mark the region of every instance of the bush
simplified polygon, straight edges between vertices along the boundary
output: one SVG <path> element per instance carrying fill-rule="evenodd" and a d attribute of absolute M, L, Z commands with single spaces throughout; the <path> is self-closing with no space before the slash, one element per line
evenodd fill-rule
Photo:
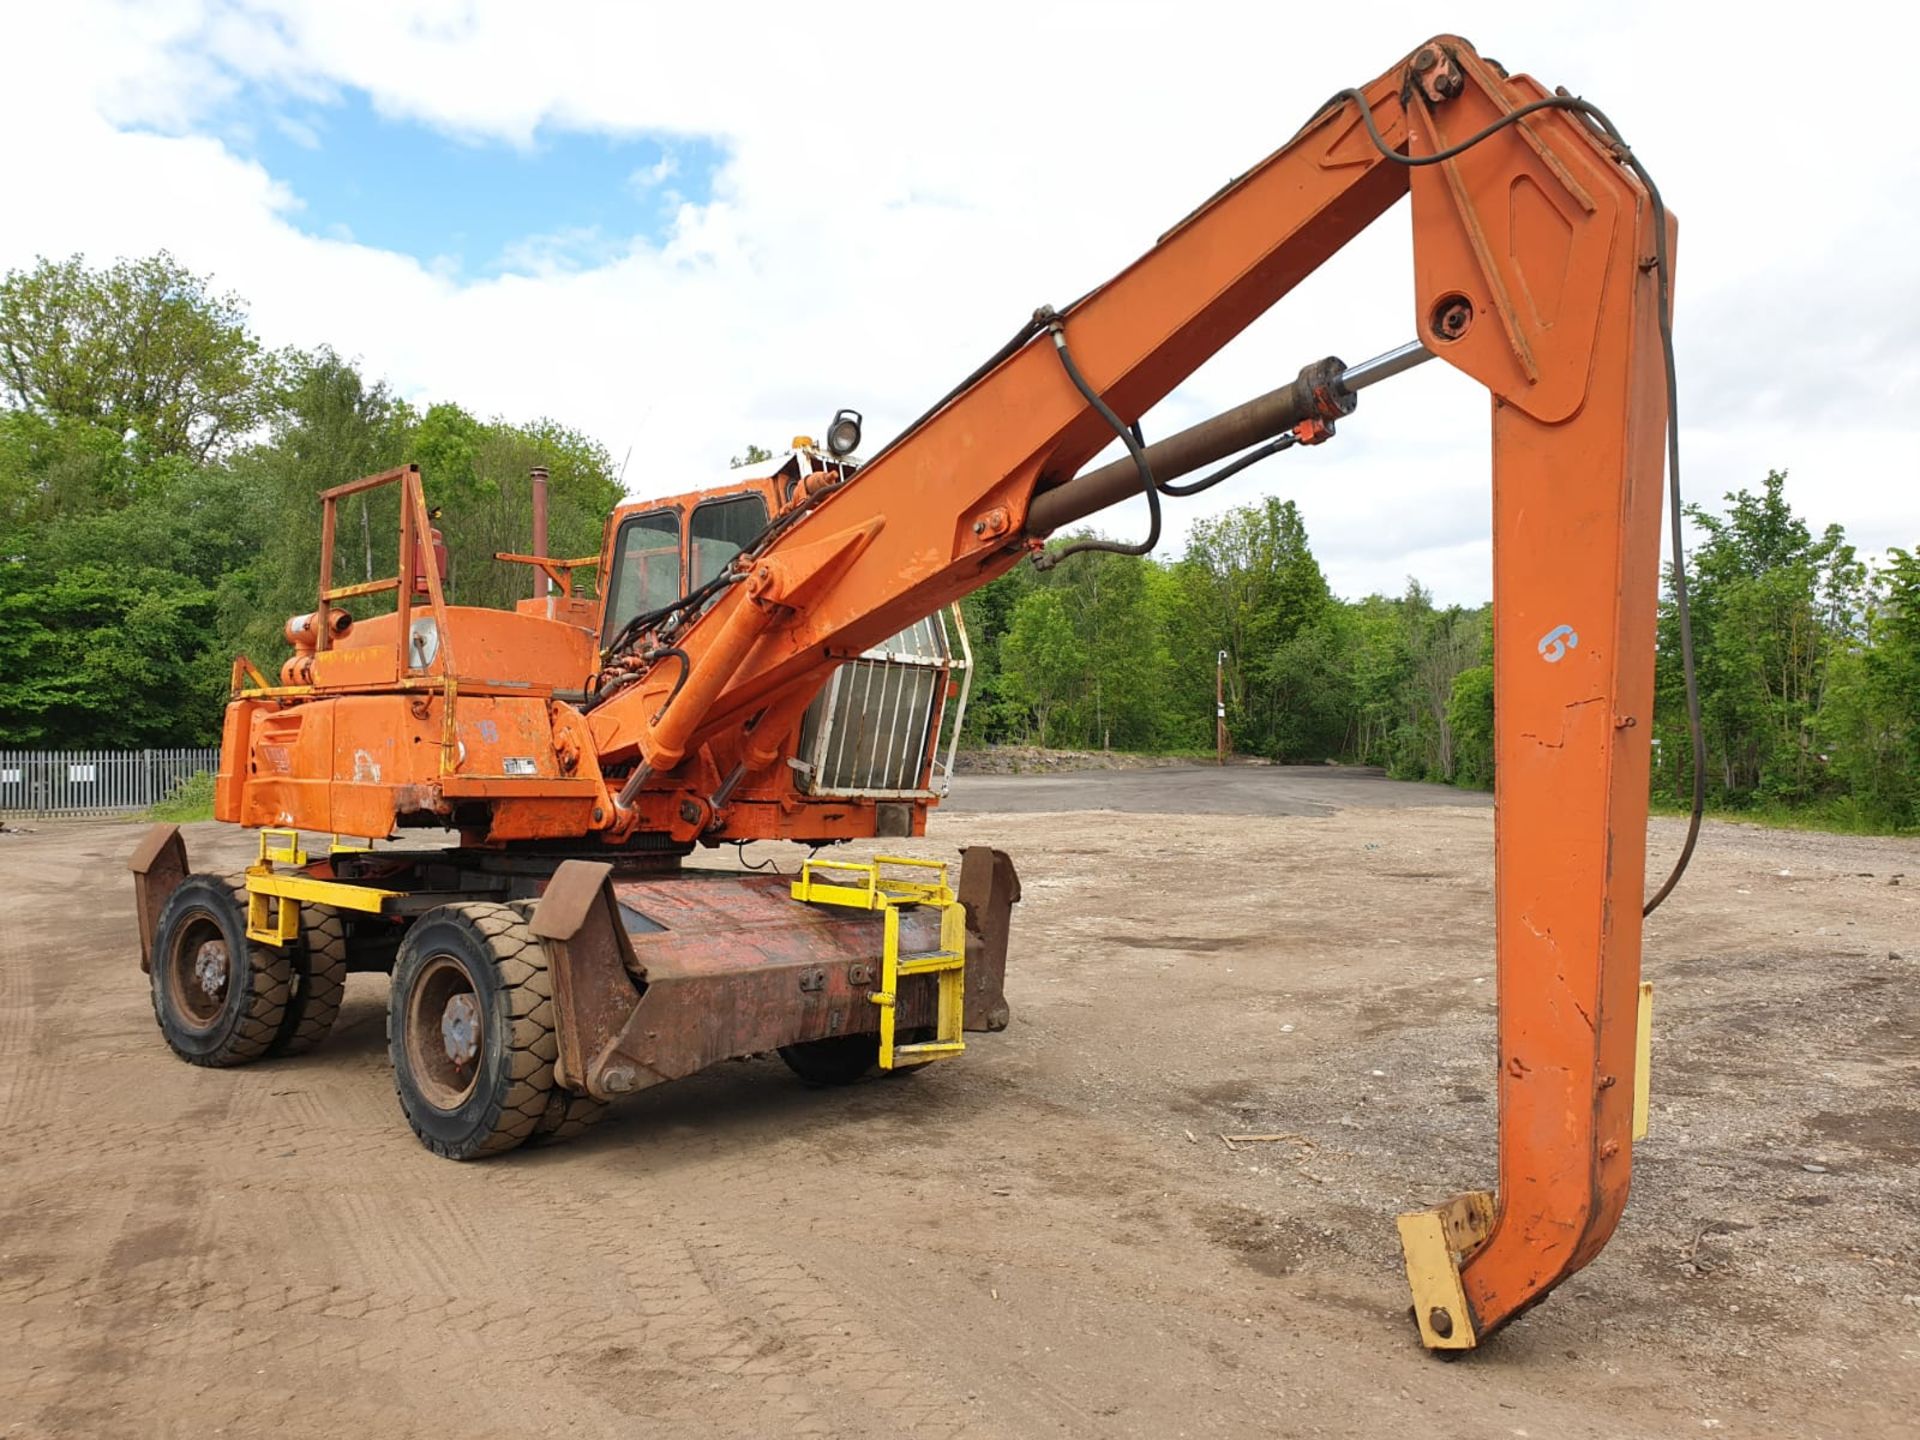
<path fill-rule="evenodd" d="M 165 799 L 155 804 L 148 812 L 148 819 L 178 823 L 212 820 L 213 810 L 215 775 L 207 770 L 194 774 L 181 781 Z"/>

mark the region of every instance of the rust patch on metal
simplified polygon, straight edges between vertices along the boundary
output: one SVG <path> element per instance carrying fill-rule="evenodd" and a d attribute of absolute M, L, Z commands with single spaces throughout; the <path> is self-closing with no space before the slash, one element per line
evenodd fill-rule
<path fill-rule="evenodd" d="M 129 867 L 135 878 L 136 900 L 136 920 L 140 944 L 140 965 L 143 973 L 150 972 L 153 940 L 160 912 L 174 891 L 189 873 L 186 849 L 177 824 L 161 823 L 151 827 L 131 857 Z"/>
<path fill-rule="evenodd" d="M 999 1031 L 1008 1025 L 1011 1014 L 1004 995 L 1005 968 L 1012 906 L 1021 899 L 1019 876 L 1009 855 L 993 847 L 974 846 L 964 849 L 957 895 L 967 910 L 964 1029 L 979 1031 Z"/>
<path fill-rule="evenodd" d="M 787 882 L 775 877 L 690 873 L 657 877 L 617 877 L 608 864 L 572 859 L 556 869 L 530 924 L 547 947 L 557 1025 L 559 1083 L 605 1098 L 689 1075 L 716 1063 L 812 1040 L 878 1031 L 880 1009 L 871 1001 L 882 949 L 882 918 L 876 913 L 805 906 L 793 900 Z M 968 908 L 968 1028 L 1002 1030 L 1009 1016 L 1003 993 L 1009 911 L 1019 897 L 1018 877 L 1005 852 L 977 846 L 964 854 L 958 895 Z M 902 981 L 895 1018 L 902 1031 L 932 1027 L 937 1015 L 937 977 L 915 976 Z M 939 912 L 920 908 L 900 915 L 904 952 L 937 947 Z"/>
<path fill-rule="evenodd" d="M 669 878 L 622 880 L 613 887 L 635 958 L 646 974 L 645 993 L 617 1039 L 590 1069 L 590 1087 L 639 1089 L 694 1073 L 721 1061 L 811 1040 L 878 1031 L 879 1008 L 870 1001 L 882 950 L 881 917 L 875 913 L 806 906 L 793 900 L 786 881 L 771 877 L 688 874 Z M 937 1000 L 935 976 L 915 976 L 903 981 L 896 1006 L 897 1024 L 910 1030 L 934 1025 Z M 902 950 L 928 950 L 938 943 L 938 913 L 927 909 L 902 914 Z"/>
<path fill-rule="evenodd" d="M 768 961 L 751 951 L 739 953 L 739 963 L 654 980 L 604 1062 L 605 1075 L 632 1090 L 687 1076 L 722 1061 L 812 1040 L 876 1031 L 879 1012 L 869 999 L 870 987 L 852 983 L 849 964 L 815 965 L 802 960 Z M 927 1028 L 935 1021 L 935 993 L 929 977 L 913 977 L 913 985 L 903 984 L 895 1012 L 902 1028 Z"/>
<path fill-rule="evenodd" d="M 628 972 L 636 969 L 610 882 L 612 865 L 571 859 L 558 866 L 530 920 L 530 930 L 545 943 L 556 1022 L 556 1080 L 569 1089 L 586 1090 L 603 1099 L 631 1086 L 606 1088 L 595 1062 L 632 1016 L 643 994 Z"/>

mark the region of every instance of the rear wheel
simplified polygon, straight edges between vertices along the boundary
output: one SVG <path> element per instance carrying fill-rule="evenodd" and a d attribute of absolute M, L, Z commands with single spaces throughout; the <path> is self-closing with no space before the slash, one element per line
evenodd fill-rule
<path fill-rule="evenodd" d="M 502 1152 L 522 1144 L 546 1121 L 553 1096 L 554 1022 L 544 951 L 517 909 L 500 904 L 470 903 L 441 906 L 418 919 L 401 944 L 389 999 L 388 1037 L 397 1093 L 410 1125 L 425 1146 L 446 1158 L 464 1160 Z"/>
<path fill-rule="evenodd" d="M 803 1082 L 811 1086 L 822 1087 L 848 1085 L 864 1078 L 879 1062 L 879 1038 L 877 1034 L 866 1033 L 833 1037 L 780 1047 L 779 1056 Z"/>
<path fill-rule="evenodd" d="M 293 959 L 284 949 L 249 942 L 246 933 L 247 902 L 243 880 L 196 874 L 183 881 L 164 906 L 156 926 L 150 980 L 155 1018 L 168 1044 L 180 1058 L 194 1064 L 222 1068 L 247 1062 L 268 1054 L 283 1025 L 293 986 Z"/>
<path fill-rule="evenodd" d="M 279 1032 L 270 1046 L 270 1054 L 290 1056 L 306 1053 L 321 1044 L 334 1026 L 341 1006 L 347 969 L 346 925 L 342 913 L 329 905 L 303 904 L 301 911 L 303 936 L 301 945 L 292 948 L 293 988 Z"/>

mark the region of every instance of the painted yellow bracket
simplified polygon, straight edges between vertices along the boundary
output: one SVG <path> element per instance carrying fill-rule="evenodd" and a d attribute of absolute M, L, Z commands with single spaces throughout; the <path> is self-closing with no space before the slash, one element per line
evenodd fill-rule
<path fill-rule="evenodd" d="M 794 898 L 809 903 L 822 903 L 877 911 L 889 905 L 910 904 L 949 905 L 957 899 L 946 881 L 946 864 L 936 861 L 880 856 L 869 862 L 809 859 L 803 863 L 802 870 L 791 887 Z M 889 869 L 903 869 L 917 873 L 932 873 L 933 880 L 916 880 L 885 872 Z"/>
<path fill-rule="evenodd" d="M 261 830 L 259 860 L 245 872 L 248 904 L 247 933 L 249 940 L 278 947 L 298 942 L 301 934 L 300 904 L 315 903 L 366 913 L 381 913 L 387 899 L 401 897 L 404 892 L 275 871 L 276 862 L 303 868 L 309 861 L 295 830 Z M 335 853 L 354 847 L 342 847 L 335 843 Z"/>
<path fill-rule="evenodd" d="M 298 830 L 263 828 L 259 833 L 259 848 L 258 863 L 268 867 L 277 862 L 300 867 L 308 863 L 308 857 L 301 845 Z"/>
<path fill-rule="evenodd" d="M 1642 982 L 1639 987 L 1639 1002 L 1637 1016 L 1636 1059 L 1632 1140 L 1637 1141 L 1645 1137 L 1648 1130 L 1650 1098 L 1650 1073 L 1653 995 L 1653 982 Z"/>
<path fill-rule="evenodd" d="M 1461 1266 L 1485 1242 L 1492 1229 L 1495 1212 L 1494 1196 L 1489 1192 L 1478 1191 L 1459 1194 L 1434 1209 L 1403 1214 L 1396 1218 L 1416 1320 L 1423 1343 L 1430 1349 L 1464 1350 L 1478 1344 L 1473 1318 L 1460 1278 Z"/>
<path fill-rule="evenodd" d="M 887 1070 L 949 1058 L 963 1052 L 965 933 L 965 910 L 947 883 L 945 863 L 899 857 L 878 857 L 872 862 L 807 860 L 790 888 L 795 900 L 882 912 L 883 946 L 881 982 L 868 998 L 880 1008 L 879 1065 Z M 896 1006 L 900 978 L 930 973 L 938 977 L 937 1017 L 934 1040 L 908 1045 L 896 1045 Z M 902 957 L 899 950 L 900 908 L 921 904 L 940 908 L 940 946 L 933 952 Z M 934 879 L 924 880 L 885 873 L 889 869 L 905 869 L 916 874 L 931 872 Z"/>

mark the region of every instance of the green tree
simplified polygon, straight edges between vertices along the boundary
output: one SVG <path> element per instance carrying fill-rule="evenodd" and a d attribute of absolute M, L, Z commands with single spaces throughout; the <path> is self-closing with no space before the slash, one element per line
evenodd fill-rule
<path fill-rule="evenodd" d="M 1329 587 L 1311 551 L 1296 504 L 1270 497 L 1258 506 L 1246 506 L 1195 524 L 1180 568 L 1190 592 L 1189 604 L 1206 609 L 1214 619 L 1216 642 L 1202 652 L 1180 656 L 1191 677 L 1203 672 L 1210 690 L 1215 652 L 1225 649 L 1229 728 L 1239 747 L 1264 754 L 1276 753 L 1285 698 L 1273 683 L 1276 674 L 1270 662 L 1274 652 L 1316 621 L 1329 603 Z"/>
<path fill-rule="evenodd" d="M 1863 642 L 1846 647 L 1830 659 L 1827 699 L 1820 716 L 1820 736 L 1831 753 L 1833 771 L 1845 784 L 1849 800 L 1863 822 L 1903 829 L 1920 827 L 1920 555 L 1894 548 L 1881 581 L 1882 587 L 1867 607 Z"/>
<path fill-rule="evenodd" d="M 1009 692 L 1030 713 L 1037 728 L 1039 744 L 1049 744 L 1049 726 L 1061 704 L 1083 681 L 1087 658 L 1060 592 L 1049 589 L 1038 589 L 1021 598 L 1015 607 L 1010 627 L 1000 643 L 1001 670 Z"/>
<path fill-rule="evenodd" d="M 381 384 L 368 382 L 353 363 L 324 348 L 291 361 L 289 382 L 266 439 L 233 459 L 231 471 L 265 498 L 274 522 L 261 533 L 257 552 L 242 565 L 222 607 L 222 636 L 228 648 L 246 652 L 270 672 L 286 647 L 280 633 L 287 617 L 314 609 L 318 578 L 322 490 L 400 465 L 408 458 L 413 414 Z M 397 568 L 397 495 L 391 489 L 348 498 L 339 508 L 334 562 L 337 584 L 393 575 Z M 347 607 L 371 614 L 370 602 Z"/>
<path fill-rule="evenodd" d="M 1476 788 L 1490 788 L 1494 775 L 1494 677 L 1492 664 L 1475 665 L 1459 672 L 1454 679 L 1448 704 L 1448 717 L 1453 738 L 1455 767 L 1453 778 L 1456 783 Z"/>
<path fill-rule="evenodd" d="M 1717 802 L 1739 806 L 1758 802 L 1806 804 L 1835 787 L 1818 726 L 1832 662 L 1860 639 L 1859 628 L 1867 609 L 1866 572 L 1837 526 L 1816 538 L 1784 499 L 1784 472 L 1770 472 L 1759 494 L 1743 490 L 1730 494 L 1725 517 L 1691 506 L 1687 513 L 1706 534 L 1690 559 L 1690 596 L 1710 790 Z M 1686 793 L 1691 753 L 1684 725 L 1677 614 L 1673 605 L 1670 590 L 1662 606 L 1658 669 L 1662 784 L 1678 799 Z"/>
<path fill-rule="evenodd" d="M 1452 701 L 1457 676 L 1481 663 L 1487 648 L 1487 614 L 1457 606 L 1435 608 L 1429 591 L 1411 579 L 1406 594 L 1393 606 L 1399 633 L 1395 686 L 1398 714 L 1387 743 L 1386 765 L 1396 778 L 1454 781 L 1457 761 Z"/>
<path fill-rule="evenodd" d="M 251 335 L 245 305 L 232 294 L 218 293 L 163 251 L 141 260 L 122 260 L 102 270 L 89 269 L 80 255 L 61 262 L 43 259 L 31 270 L 10 272 L 0 283 L 0 394 L 12 408 L 102 429 L 150 458 L 181 457 L 200 464 L 230 449 L 267 416 L 273 403 L 280 361 Z"/>
<path fill-rule="evenodd" d="M 1159 721 L 1167 672 L 1165 627 L 1160 624 L 1150 577 L 1157 567 L 1143 556 L 1093 551 L 1038 577 L 1037 583 L 1061 595 L 1086 664 L 1065 712 L 1076 727 L 1071 735 L 1054 737 L 1096 747 L 1151 748 L 1160 742 Z"/>
<path fill-rule="evenodd" d="M 1030 717 L 1023 703 L 1013 693 L 1001 670 L 1000 643 L 1011 626 L 1013 613 L 1020 599 L 1039 585 L 1032 566 L 1020 564 L 961 600 L 961 610 L 972 650 L 974 667 L 964 739 L 968 744 L 990 744 L 1025 737 Z"/>
<path fill-rule="evenodd" d="M 248 588 L 235 594 L 227 636 L 258 660 L 285 651 L 279 632 L 287 616 L 313 609 L 318 576 L 322 490 L 406 463 L 419 463 L 427 502 L 443 512 L 437 522 L 449 549 L 449 598 L 460 604 L 507 607 L 533 593 L 533 572 L 526 566 L 495 561 L 497 552 L 526 553 L 532 542 L 530 468 L 541 464 L 549 470 L 549 550 L 567 559 L 599 554 L 607 518 L 621 497 L 606 450 L 588 437 L 557 422 L 482 421 L 455 403 L 438 403 L 420 414 L 329 350 L 301 357 L 269 439 L 237 459 L 234 466 L 271 497 L 279 518 Z M 334 575 L 341 582 L 393 576 L 399 568 L 397 487 L 347 497 L 336 518 Z M 392 608 L 391 595 L 350 602 L 346 607 L 363 616 Z"/>
<path fill-rule="evenodd" d="M 1351 607 L 1330 603 L 1315 621 L 1279 646 L 1266 658 L 1260 680 L 1275 696 L 1274 756 L 1287 761 L 1323 760 L 1346 754 L 1353 734 L 1358 692 L 1357 686 L 1355 610 Z"/>
<path fill-rule="evenodd" d="M 0 543 L 12 544 L 8 537 L 51 524 L 67 516 L 80 515 L 129 503 L 142 483 L 159 486 L 190 464 L 143 465 L 118 434 L 95 424 L 22 410 L 0 410 Z"/>
<path fill-rule="evenodd" d="M 209 743 L 218 737 L 218 722 L 209 723 L 207 638 L 213 608 L 204 587 L 178 584 L 129 567 L 89 562 L 34 581 L 12 565 L 0 570 L 0 743 L 24 746 L 121 748 L 160 743 Z"/>
<path fill-rule="evenodd" d="M 505 608 L 533 593 L 534 571 L 528 566 L 495 561 L 497 552 L 528 553 L 532 537 L 531 468 L 541 466 L 548 470 L 548 550 L 563 559 L 599 555 L 607 521 L 622 496 L 608 451 L 590 436 L 546 418 L 521 425 L 497 418 L 478 427 L 471 462 L 472 485 L 464 496 L 453 497 L 423 460 L 423 477 L 430 498 L 445 506 L 441 524 L 449 546 L 459 603 Z M 592 571 L 577 572 L 580 593 L 591 593 Z"/>
<path fill-rule="evenodd" d="M 1883 780 L 1878 783 L 1883 817 L 1905 828 L 1920 826 L 1920 552 L 1894 549 L 1889 552 L 1885 602 L 1876 616 L 1867 670 L 1880 729 L 1875 741 L 1884 748 Z"/>

